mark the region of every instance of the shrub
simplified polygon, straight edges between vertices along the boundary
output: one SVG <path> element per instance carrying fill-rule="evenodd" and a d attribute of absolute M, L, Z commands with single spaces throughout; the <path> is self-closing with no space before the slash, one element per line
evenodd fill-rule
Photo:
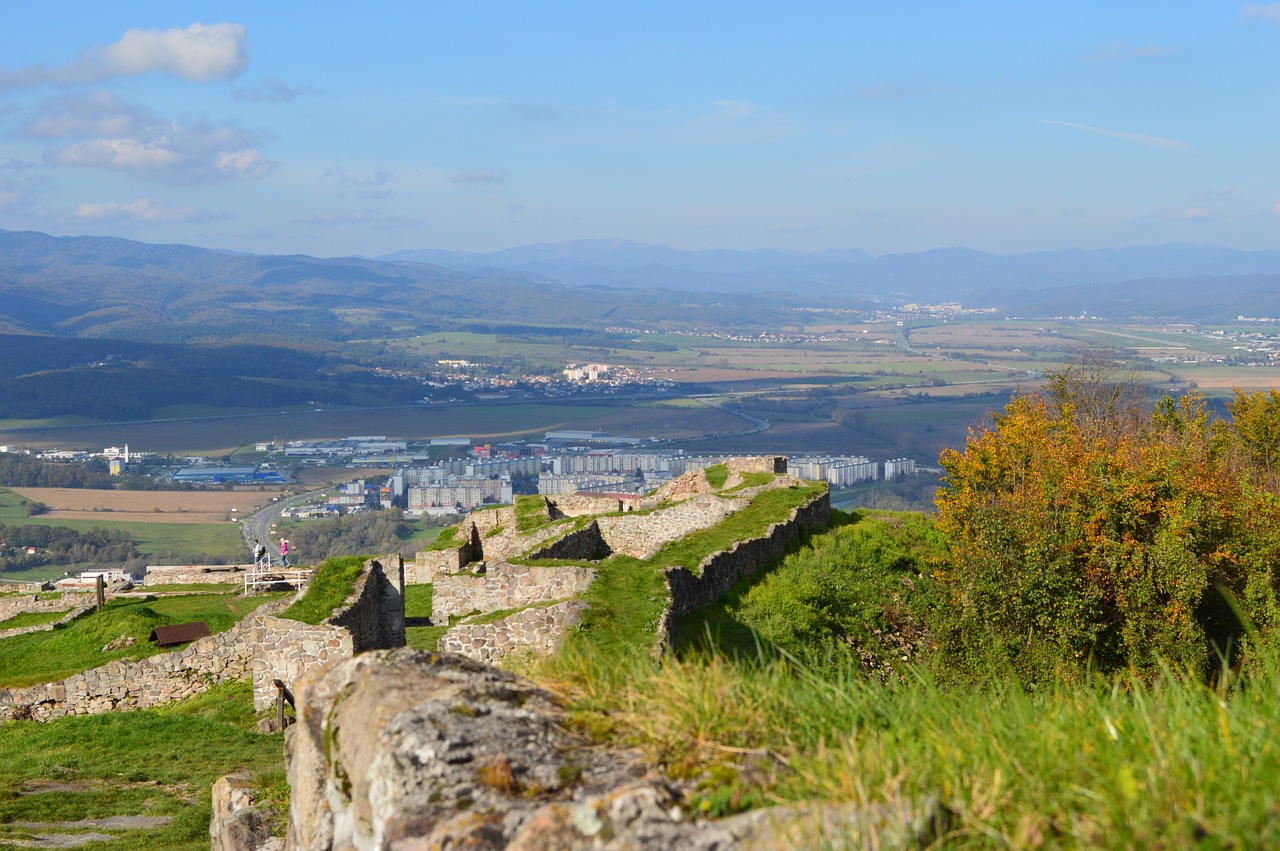
<path fill-rule="evenodd" d="M 948 564 L 936 575 L 947 593 L 939 628 L 948 660 L 968 670 L 1010 667 L 1030 682 L 1078 676 L 1088 669 L 1155 671 L 1162 660 L 1205 675 L 1221 653 L 1238 652 L 1246 638 L 1232 605 L 1262 628 L 1278 622 L 1273 567 L 1280 555 L 1280 501 L 1238 427 L 1251 416 L 1280 432 L 1280 404 L 1266 411 L 1261 399 L 1237 396 L 1236 423 L 1209 423 L 1203 399 L 1194 394 L 1144 407 L 1095 363 L 1083 363 L 1051 376 L 1047 391 L 1015 397 L 987 430 L 971 434 L 964 451 L 947 450 L 940 459 L 947 478 L 937 497 L 941 528 L 951 541 Z"/>

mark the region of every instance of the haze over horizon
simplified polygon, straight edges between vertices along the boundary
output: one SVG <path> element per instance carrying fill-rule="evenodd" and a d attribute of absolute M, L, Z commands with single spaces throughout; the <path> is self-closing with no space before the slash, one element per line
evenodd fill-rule
<path fill-rule="evenodd" d="M 1280 249 L 1280 116 L 1274 82 L 1280 72 L 1280 3 L 1079 4 L 1054 7 L 997 2 L 974 9 L 930 2 L 910 9 L 811 2 L 785 8 L 728 3 L 617 5 L 574 2 L 543 9 L 506 1 L 476 7 L 376 2 L 351 15 L 338 5 L 295 7 L 241 3 L 165 5 L 131 2 L 92 7 L 58 1 L 7 8 L 0 73 L 0 228 L 183 243 L 264 254 L 363 255 L 432 248 L 481 252 L 582 239 L 621 239 L 685 249 L 860 249 L 877 256 L 956 246 L 997 253 L 1199 242 L 1244 250 Z"/>

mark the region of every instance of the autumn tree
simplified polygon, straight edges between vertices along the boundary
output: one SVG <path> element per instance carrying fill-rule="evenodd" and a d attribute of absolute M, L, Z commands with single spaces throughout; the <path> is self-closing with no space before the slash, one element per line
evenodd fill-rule
<path fill-rule="evenodd" d="M 940 457 L 946 479 L 936 498 L 940 527 L 950 540 L 947 566 L 936 575 L 945 594 L 937 628 L 945 656 L 965 670 L 1010 666 L 1029 681 L 1076 676 L 1086 670 L 1151 669 L 1161 661 L 1205 673 L 1229 647 L 1239 653 L 1246 633 L 1234 607 L 1262 629 L 1279 622 L 1272 565 L 1280 554 L 1280 506 L 1272 476 L 1258 475 L 1274 450 L 1270 435 L 1280 435 L 1280 404 L 1238 395 L 1234 410 L 1243 423 L 1210 423 L 1203 398 L 1194 393 L 1149 404 L 1134 382 L 1116 378 L 1103 360 L 1085 360 L 1050 376 L 1045 389 L 1013 398 L 987 429 L 972 431 L 963 451 L 948 450 Z"/>

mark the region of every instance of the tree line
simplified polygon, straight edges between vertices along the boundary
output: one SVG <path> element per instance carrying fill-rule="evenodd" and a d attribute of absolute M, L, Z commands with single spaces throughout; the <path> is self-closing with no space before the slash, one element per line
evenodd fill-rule
<path fill-rule="evenodd" d="M 95 528 L 82 532 L 65 527 L 38 524 L 15 526 L 0 525 L 0 572 L 20 570 L 42 564 L 122 563 L 141 558 L 131 538 L 124 531 Z M 35 548 L 35 553 L 27 553 L 27 548 Z"/>

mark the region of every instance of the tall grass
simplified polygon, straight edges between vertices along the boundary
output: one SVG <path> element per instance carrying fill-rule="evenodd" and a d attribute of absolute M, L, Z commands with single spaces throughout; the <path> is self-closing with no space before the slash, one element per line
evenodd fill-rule
<path fill-rule="evenodd" d="M 952 815 L 946 847 L 1183 847 L 1199 843 L 1217 847 L 1274 847 L 1280 844 L 1280 757 L 1272 740 L 1280 720 L 1280 692 L 1274 660 L 1232 687 L 1214 689 L 1170 669 L 1150 681 L 1130 677 L 1032 692 L 1005 683 L 960 690 L 947 689 L 923 671 L 908 685 L 880 685 L 851 670 L 823 680 L 786 659 L 743 665 L 715 655 L 657 664 L 638 656 L 621 659 L 572 647 L 544 668 L 544 676 L 569 698 L 575 724 L 600 736 L 615 736 L 640 749 L 652 764 L 692 784 L 694 805 L 713 815 L 765 802 L 838 801 L 866 806 L 935 800 Z"/>

